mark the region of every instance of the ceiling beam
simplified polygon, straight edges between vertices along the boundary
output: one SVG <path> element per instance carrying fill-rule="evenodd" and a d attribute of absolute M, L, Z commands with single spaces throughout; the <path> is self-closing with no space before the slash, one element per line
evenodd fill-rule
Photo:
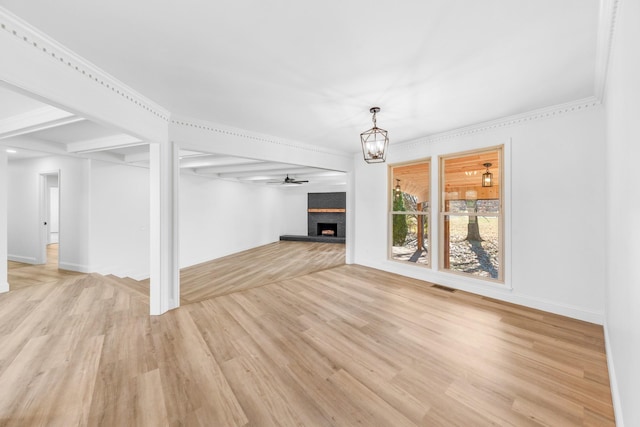
<path fill-rule="evenodd" d="M 196 173 L 205 174 L 218 174 L 222 177 L 222 174 L 229 174 L 234 175 L 240 173 L 250 173 L 263 171 L 278 170 L 286 168 L 298 168 L 301 166 L 292 164 L 269 162 L 257 162 L 255 161 L 251 163 L 240 163 L 231 165 L 219 166 L 211 166 L 196 169 Z M 246 160 L 244 159 L 238 158 L 238 160 Z"/>
<path fill-rule="evenodd" d="M 210 162 L 220 158 L 220 156 L 204 153 L 196 152 L 188 150 L 179 150 L 180 168 L 186 168 L 200 166 L 208 166 Z M 148 163 L 150 158 L 149 152 L 126 154 L 124 157 L 126 163 Z"/>
<path fill-rule="evenodd" d="M 51 106 L 46 106 L 0 120 L 0 139 L 8 138 L 36 132 L 81 121 L 86 119 Z"/>
<path fill-rule="evenodd" d="M 267 177 L 270 179 L 280 178 L 280 177 L 284 178 L 288 173 L 292 179 L 293 178 L 303 174 L 310 176 L 315 172 L 324 171 L 323 169 L 298 167 L 293 166 L 288 168 L 251 171 L 231 173 L 220 173 L 217 175 L 221 178 L 240 178 L 263 177 Z"/>
<path fill-rule="evenodd" d="M 93 153 L 90 155 L 81 155 L 74 153 L 68 153 L 62 143 L 57 143 L 48 141 L 44 141 L 25 135 L 15 137 L 0 141 L 0 146 L 9 147 L 13 147 L 17 149 L 44 153 L 50 155 L 59 155 L 93 159 L 114 162 L 123 162 L 123 156 L 116 153 L 102 152 L 104 153 Z"/>
<path fill-rule="evenodd" d="M 36 151 L 51 154 L 67 154 L 63 144 L 44 141 L 25 135 L 21 135 L 0 141 L 0 146 L 11 147 L 32 151 Z"/>
<path fill-rule="evenodd" d="M 148 144 L 135 137 L 123 134 L 116 135 L 77 142 L 67 144 L 67 151 L 70 153 L 83 153 L 108 150 L 120 148 Z"/>
<path fill-rule="evenodd" d="M 191 168 L 202 169 L 210 167 L 218 167 L 232 165 L 238 165 L 240 164 L 245 165 L 263 163 L 262 161 L 257 160 L 234 157 L 215 155 L 205 155 L 207 156 L 194 157 L 190 157 L 180 160 L 180 168 Z M 206 171 L 201 173 L 207 173 Z"/>
<path fill-rule="evenodd" d="M 150 157 L 149 152 L 140 152 L 142 153 L 138 153 L 126 154 L 123 156 L 125 163 L 148 163 L 150 159 Z"/>
<path fill-rule="evenodd" d="M 346 176 L 338 176 L 340 175 L 333 176 L 329 176 L 309 174 L 297 174 L 289 177 L 298 180 L 308 180 L 314 183 L 323 182 L 321 183 L 330 182 L 339 182 L 343 183 L 346 182 Z M 275 177 L 261 176 L 252 177 L 244 178 L 239 178 L 238 181 L 245 182 L 252 182 L 256 183 L 261 182 L 265 182 L 277 180 L 278 181 L 282 181 L 284 177 L 280 175 Z"/>

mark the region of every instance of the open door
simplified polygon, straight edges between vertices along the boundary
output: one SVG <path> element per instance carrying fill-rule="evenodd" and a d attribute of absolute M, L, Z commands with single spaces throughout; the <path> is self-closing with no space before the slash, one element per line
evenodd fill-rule
<path fill-rule="evenodd" d="M 39 247 L 37 264 L 47 264 L 47 246 L 50 244 L 59 244 L 59 205 L 60 171 L 40 173 L 39 233 Z"/>

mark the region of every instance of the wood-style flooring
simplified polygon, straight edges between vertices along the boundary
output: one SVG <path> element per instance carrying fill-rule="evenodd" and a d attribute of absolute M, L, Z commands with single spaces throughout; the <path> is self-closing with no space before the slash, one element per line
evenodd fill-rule
<path fill-rule="evenodd" d="M 34 265 L 12 261 L 8 261 L 8 281 L 12 290 L 20 289 L 25 287 L 47 283 L 51 283 L 68 277 L 82 275 L 82 273 L 58 269 L 58 258 L 59 244 L 49 244 L 47 247 L 47 263 L 43 265 Z"/>
<path fill-rule="evenodd" d="M 27 287 L 0 296 L 0 426 L 301 426 L 478 426 L 501 425 L 526 426 L 614 426 L 602 327 L 461 292 L 449 292 L 420 281 L 356 265 L 341 265 L 195 302 L 160 316 L 150 317 L 147 298 L 118 279 L 93 275 L 70 276 L 57 282 Z M 270 262 L 259 263 L 258 270 L 270 270 Z"/>
<path fill-rule="evenodd" d="M 340 244 L 287 241 L 279 241 L 273 243 L 186 268 L 181 269 L 180 279 L 181 295 L 181 304 L 187 304 L 234 292 L 240 291 L 271 283 L 304 275 L 313 272 L 344 265 L 345 261 L 345 246 Z"/>

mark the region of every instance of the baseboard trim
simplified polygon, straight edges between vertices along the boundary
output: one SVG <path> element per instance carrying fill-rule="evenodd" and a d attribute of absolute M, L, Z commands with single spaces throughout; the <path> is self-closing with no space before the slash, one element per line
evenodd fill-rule
<path fill-rule="evenodd" d="M 115 276 L 119 278 L 130 278 L 139 281 L 144 280 L 149 278 L 149 272 L 144 272 L 128 270 L 123 270 L 115 268 L 105 267 L 93 267 L 91 271 L 104 276 L 111 275 Z"/>
<path fill-rule="evenodd" d="M 59 266 L 60 269 L 78 272 L 85 273 L 90 273 L 92 272 L 90 268 L 88 266 L 84 265 L 77 264 L 64 262 L 59 262 L 58 266 Z"/>
<path fill-rule="evenodd" d="M 616 373 L 614 364 L 613 351 L 610 341 L 610 337 L 606 320 L 603 325 L 605 343 L 607 366 L 609 375 L 610 387 L 615 419 L 616 426 L 620 427 L 624 427 L 624 424 L 622 408 L 622 403 L 620 398 Z"/>
<path fill-rule="evenodd" d="M 9 291 L 10 289 L 9 283 L 7 282 L 0 282 L 0 293 L 5 293 Z"/>
<path fill-rule="evenodd" d="M 506 299 L 499 296 L 489 296 L 494 298 L 536 309 L 547 312 L 587 322 L 599 325 L 602 325 L 604 321 L 604 312 L 598 312 L 589 310 L 579 307 L 561 303 L 554 302 L 534 297 L 518 295 L 509 295 Z"/>
<path fill-rule="evenodd" d="M 36 259 L 35 257 L 31 257 L 23 256 L 18 255 L 8 254 L 7 259 L 10 261 L 18 262 L 22 263 L 31 264 L 37 264 Z"/>
<path fill-rule="evenodd" d="M 514 290 L 508 287 L 492 283 L 484 284 L 477 284 L 475 280 L 466 280 L 457 276 L 439 272 L 425 272 L 423 268 L 416 272 L 403 269 L 394 265 L 390 266 L 386 265 L 382 266 L 378 263 L 359 260 L 357 264 L 420 280 L 429 283 L 441 285 L 478 295 L 543 311 L 568 317 L 600 325 L 604 324 L 604 312 L 593 311 L 585 308 L 552 301 L 542 298 L 514 293 Z"/>
<path fill-rule="evenodd" d="M 137 281 L 141 281 L 149 279 L 150 277 L 149 273 L 143 274 L 144 273 L 138 274 L 133 274 L 133 273 L 126 276 Z"/>

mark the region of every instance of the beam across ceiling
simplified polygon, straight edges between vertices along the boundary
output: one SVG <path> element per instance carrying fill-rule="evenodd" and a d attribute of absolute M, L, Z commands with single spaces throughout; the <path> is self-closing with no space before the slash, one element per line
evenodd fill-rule
<path fill-rule="evenodd" d="M 278 169 L 274 169 L 243 172 L 227 173 L 219 173 L 218 176 L 222 178 L 249 178 L 258 176 L 263 177 L 269 177 L 269 179 L 280 177 L 284 178 L 288 173 L 291 177 L 304 174 L 308 176 L 323 170 L 315 168 L 302 167 L 298 166 L 299 167 L 291 166 L 293 167 Z"/>
<path fill-rule="evenodd" d="M 147 144 L 138 138 L 123 134 L 119 134 L 110 136 L 77 142 L 67 143 L 67 151 L 71 153 L 84 153 L 111 150 L 121 148 Z"/>
<path fill-rule="evenodd" d="M 245 165 L 261 163 L 263 161 L 256 160 L 233 157 L 208 154 L 206 155 L 196 157 L 192 156 L 187 158 L 182 158 L 180 162 L 180 168 L 201 168 L 217 166 L 236 165 L 242 164 Z"/>
<path fill-rule="evenodd" d="M 8 138 L 36 132 L 81 121 L 86 119 L 51 106 L 46 106 L 40 108 L 9 117 L 0 120 L 0 139 Z"/>
<path fill-rule="evenodd" d="M 288 168 L 299 168 L 300 166 L 291 164 L 271 162 L 258 162 L 255 161 L 247 163 L 240 163 L 222 166 L 212 166 L 200 168 L 196 168 L 195 172 L 201 174 L 219 174 L 221 177 L 223 174 L 236 175 L 240 173 L 249 173 L 276 170 L 280 170 Z"/>

